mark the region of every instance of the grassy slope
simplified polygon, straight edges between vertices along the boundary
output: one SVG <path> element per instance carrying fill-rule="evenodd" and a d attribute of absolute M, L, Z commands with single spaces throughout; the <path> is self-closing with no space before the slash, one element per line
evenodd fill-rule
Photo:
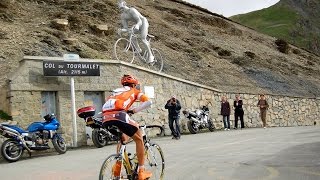
<path fill-rule="evenodd" d="M 295 8 L 292 7 L 292 3 L 291 5 L 285 1 L 284 2 L 280 2 L 268 8 L 246 14 L 239 15 L 231 17 L 231 19 L 241 24 L 245 25 L 254 29 L 258 31 L 269 35 L 278 38 L 284 39 L 291 43 L 303 48 L 308 49 L 312 51 L 317 54 L 320 54 L 317 50 L 318 47 L 311 47 L 315 45 L 319 47 L 318 43 L 314 43 L 314 39 L 320 39 L 320 34 L 317 30 L 317 20 L 315 16 L 308 17 L 304 17 L 298 13 Z M 305 9 L 306 13 L 310 15 L 310 9 Z M 303 25 L 306 21 L 310 21 L 308 25 Z M 303 9 L 302 7 L 299 8 Z"/>
<path fill-rule="evenodd" d="M 286 39 L 290 41 L 294 41 L 290 35 L 290 31 L 295 27 L 295 25 L 298 21 L 299 16 L 298 16 L 296 12 L 283 5 L 275 5 L 268 8 L 257 11 L 252 12 L 247 14 L 239 15 L 231 17 L 231 19 L 242 24 L 243 24 L 256 30 L 275 37 L 280 38 Z"/>

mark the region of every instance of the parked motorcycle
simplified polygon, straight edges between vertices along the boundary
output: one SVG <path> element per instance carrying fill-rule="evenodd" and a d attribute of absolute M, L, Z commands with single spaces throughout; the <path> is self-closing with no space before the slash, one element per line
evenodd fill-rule
<path fill-rule="evenodd" d="M 95 111 L 96 111 L 94 106 L 89 106 L 81 108 L 77 111 L 77 113 L 79 117 L 84 119 L 86 123 L 86 126 L 90 127 L 93 129 L 92 134 L 92 140 L 94 145 L 98 148 L 104 147 L 105 146 L 111 141 L 117 141 L 118 139 L 117 137 L 112 134 L 107 130 L 103 128 L 102 127 L 102 117 L 96 117 L 95 115 Z"/>
<path fill-rule="evenodd" d="M 62 137 L 57 131 L 60 126 L 59 122 L 53 114 L 47 114 L 44 118 L 45 121 L 39 122 L 34 122 L 29 125 L 26 131 L 19 127 L 15 125 L 11 125 L 3 123 L 0 124 L 0 134 L 9 139 L 3 142 L 1 146 L 1 153 L 4 159 L 10 162 L 14 162 L 19 160 L 23 154 L 23 150 L 27 150 L 30 156 L 33 151 L 37 151 L 50 149 L 48 144 L 50 139 L 56 151 L 60 154 L 64 154 L 67 150 L 65 141 Z"/>
<path fill-rule="evenodd" d="M 201 129 L 208 128 L 212 133 L 215 129 L 215 127 L 212 120 L 209 115 L 209 108 L 206 106 L 204 106 L 200 109 L 196 109 L 198 110 L 192 111 L 184 110 L 183 112 L 184 116 L 188 119 L 187 126 L 190 133 L 194 134 L 198 133 Z"/>

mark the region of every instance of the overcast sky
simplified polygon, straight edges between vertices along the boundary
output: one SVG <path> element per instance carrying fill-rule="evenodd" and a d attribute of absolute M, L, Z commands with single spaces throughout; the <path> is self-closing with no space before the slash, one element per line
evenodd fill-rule
<path fill-rule="evenodd" d="M 280 1 L 278 0 L 183 0 L 185 1 L 199 6 L 207 9 L 215 13 L 220 14 L 226 17 L 229 17 L 234 15 L 241 14 L 253 11 L 262 9 L 273 5 Z"/>

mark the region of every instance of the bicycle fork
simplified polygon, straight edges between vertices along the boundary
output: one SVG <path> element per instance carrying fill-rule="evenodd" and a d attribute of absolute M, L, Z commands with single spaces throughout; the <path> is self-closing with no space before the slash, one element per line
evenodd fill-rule
<path fill-rule="evenodd" d="M 150 163 L 148 164 L 152 167 L 153 166 L 158 166 L 154 152 L 151 150 L 150 151 L 151 147 L 150 149 L 150 144 L 147 142 L 145 145 L 145 157 L 146 157 L 145 159 L 149 161 L 144 163 Z"/>

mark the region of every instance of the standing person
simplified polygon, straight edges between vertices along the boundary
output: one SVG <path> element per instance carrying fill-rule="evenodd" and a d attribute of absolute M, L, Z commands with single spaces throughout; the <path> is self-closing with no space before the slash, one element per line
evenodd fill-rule
<path fill-rule="evenodd" d="M 180 139 L 181 135 L 180 128 L 180 122 L 179 124 L 180 114 L 181 106 L 179 100 L 173 95 L 167 102 L 165 106 L 165 109 L 168 109 L 168 114 L 169 126 L 173 136 L 172 140 L 173 139 Z M 175 123 L 175 128 L 173 124 L 173 123 Z"/>
<path fill-rule="evenodd" d="M 257 104 L 257 105 L 260 109 L 260 117 L 262 121 L 263 124 L 263 128 L 266 128 L 267 124 L 266 123 L 266 116 L 267 110 L 269 106 L 269 105 L 266 99 L 264 94 L 260 94 L 260 98 Z"/>
<path fill-rule="evenodd" d="M 223 117 L 224 127 L 225 129 L 223 130 L 230 130 L 230 117 L 231 109 L 230 105 L 225 96 L 222 96 L 221 103 L 221 113 L 220 113 Z"/>
<path fill-rule="evenodd" d="M 144 165 L 144 145 L 141 131 L 138 123 L 131 119 L 130 115 L 136 113 L 145 109 L 149 107 L 152 103 L 150 99 L 140 91 L 138 80 L 134 77 L 130 75 L 124 75 L 121 79 L 121 83 L 123 87 L 113 90 L 113 94 L 107 98 L 106 102 L 103 106 L 103 127 L 107 129 L 110 127 L 114 126 L 118 127 L 123 134 L 121 138 L 125 141 L 127 141 L 129 136 L 135 141 L 136 145 L 136 152 L 138 160 L 138 180 L 142 180 L 150 178 L 153 174 L 150 172 L 145 170 Z M 121 161 L 117 161 L 112 168 L 113 174 L 116 178 L 120 176 L 121 166 Z M 140 105 L 132 109 L 130 108 L 136 100 L 140 100 Z M 120 145 L 120 141 L 117 147 L 117 151 L 119 151 Z"/>
<path fill-rule="evenodd" d="M 128 27 L 129 23 L 130 22 L 131 22 L 135 23 L 132 30 L 141 34 L 140 35 L 141 40 L 145 46 L 149 54 L 148 61 L 148 63 L 152 63 L 154 61 L 154 57 L 151 50 L 149 41 L 147 39 L 149 24 L 147 18 L 140 14 L 135 8 L 127 6 L 125 1 L 123 0 L 119 0 L 118 5 L 121 12 L 121 20 L 122 28 L 120 29 L 120 33 L 129 31 L 130 27 Z M 135 44 L 138 48 L 138 42 L 134 41 Z"/>
<path fill-rule="evenodd" d="M 244 111 L 242 105 L 243 107 L 243 102 L 240 98 L 240 95 L 236 95 L 236 98 L 234 102 L 234 107 L 235 113 L 234 111 L 235 122 L 234 129 L 237 129 L 238 125 L 238 120 L 240 117 L 241 127 L 242 128 L 244 128 L 244 118 L 243 120 Z"/>

